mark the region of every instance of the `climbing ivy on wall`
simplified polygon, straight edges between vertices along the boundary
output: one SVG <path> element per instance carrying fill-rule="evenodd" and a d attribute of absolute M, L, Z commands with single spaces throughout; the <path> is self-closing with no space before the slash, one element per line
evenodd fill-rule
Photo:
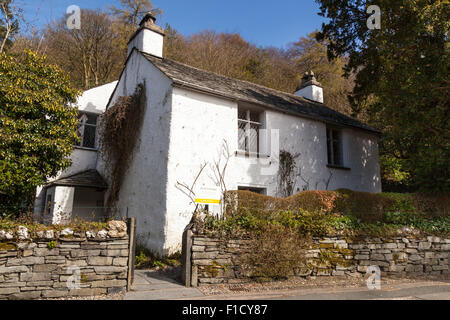
<path fill-rule="evenodd" d="M 109 214 L 112 214 L 112 210 L 116 205 L 119 198 L 120 189 L 123 183 L 126 172 L 130 166 L 134 150 L 138 140 L 144 117 L 146 103 L 145 84 L 139 84 L 133 95 L 127 96 L 119 97 L 113 107 L 109 108 L 103 116 L 101 127 L 100 149 L 102 157 L 105 162 L 110 174 L 110 185 L 109 194 L 106 203 L 106 207 L 109 208 Z"/>

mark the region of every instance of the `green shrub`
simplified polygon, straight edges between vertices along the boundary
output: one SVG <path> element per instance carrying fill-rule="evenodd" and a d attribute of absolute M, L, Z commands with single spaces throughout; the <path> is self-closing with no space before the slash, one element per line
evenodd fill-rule
<path fill-rule="evenodd" d="M 48 243 L 47 244 L 48 249 L 52 249 L 56 247 L 56 243 L 55 241 L 51 241 Z"/>
<path fill-rule="evenodd" d="M 358 228 L 361 224 L 361 220 L 353 216 L 352 216 L 333 215 L 329 222 L 331 228 L 337 231 L 353 230 Z"/>
<path fill-rule="evenodd" d="M 181 265 L 181 252 L 177 252 L 169 256 L 160 257 L 152 252 L 144 246 L 138 243 L 136 247 L 135 265 L 137 269 L 148 269 L 157 267 L 163 269 L 169 267 L 175 267 Z"/>

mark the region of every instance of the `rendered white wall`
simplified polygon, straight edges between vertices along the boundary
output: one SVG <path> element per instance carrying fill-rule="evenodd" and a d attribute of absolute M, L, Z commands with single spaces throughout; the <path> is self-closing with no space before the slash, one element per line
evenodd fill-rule
<path fill-rule="evenodd" d="M 163 57 L 163 46 L 164 36 L 156 32 L 146 29 L 142 29 L 128 45 L 128 56 L 134 47 L 140 51 L 154 55 L 158 57 Z"/>
<path fill-rule="evenodd" d="M 168 170 L 167 203 L 167 229 L 166 234 L 167 240 L 165 249 L 171 253 L 179 250 L 181 237 L 184 229 L 191 219 L 195 206 L 187 196 L 177 188 L 177 182 L 191 186 L 200 169 L 201 165 L 205 162 L 209 163 L 196 185 L 208 187 L 215 185 L 212 171 L 210 167 L 214 161 L 219 159 L 220 149 L 224 141 L 228 141 L 231 153 L 236 150 L 237 136 L 237 107 L 236 103 L 202 94 L 176 88 L 173 93 L 171 130 Z M 235 185 L 230 185 L 231 189 Z"/>
<path fill-rule="evenodd" d="M 84 111 L 97 114 L 102 114 L 106 109 L 107 104 L 112 93 L 118 82 L 119 81 L 115 81 L 86 91 L 77 99 L 76 105 L 80 111 Z"/>
<path fill-rule="evenodd" d="M 320 103 L 324 103 L 323 92 L 323 88 L 320 87 L 315 85 L 311 85 L 306 87 L 295 92 L 295 95 L 298 96 L 306 98 L 310 100 L 316 101 Z"/>
<path fill-rule="evenodd" d="M 234 154 L 238 149 L 237 114 L 238 103 L 175 87 L 173 97 L 171 131 L 168 170 L 166 250 L 173 252 L 180 249 L 181 235 L 185 227 L 189 222 L 195 206 L 176 186 L 178 182 L 191 185 L 198 173 L 202 162 L 212 164 L 219 159 L 220 147 L 226 139 L 229 149 L 232 154 L 225 177 L 228 190 L 235 190 L 240 186 L 267 188 L 267 195 L 278 196 L 277 174 L 263 175 L 261 170 L 268 167 L 254 159 Z M 380 192 L 381 188 L 378 160 L 377 138 L 360 130 L 343 128 L 344 152 L 344 165 L 350 167 L 350 171 L 327 168 L 326 124 L 273 111 L 265 110 L 263 114 L 266 129 L 279 129 L 280 141 L 280 149 L 288 151 L 294 154 L 301 153 L 296 163 L 301 170 L 301 176 L 307 183 L 298 177 L 294 191 L 299 192 L 305 188 L 324 190 L 331 173 L 333 178 L 329 181 L 328 189 L 348 188 L 359 191 Z M 213 170 L 208 166 L 197 181 L 197 186 L 214 186 Z"/>
<path fill-rule="evenodd" d="M 72 215 L 73 204 L 75 189 L 74 187 L 55 186 L 54 189 L 53 198 L 52 203 L 53 201 L 52 216 L 52 224 L 65 224 L 70 222 Z"/>
<path fill-rule="evenodd" d="M 165 243 L 167 192 L 166 188 L 167 178 L 167 168 L 170 124 L 172 96 L 171 81 L 139 53 L 135 50 L 129 59 L 116 91 L 109 107 L 113 106 L 118 97 L 132 95 L 139 84 L 146 83 L 147 104 L 142 126 L 141 135 L 137 143 L 135 151 L 121 188 L 119 196 L 118 209 L 121 216 L 137 217 L 137 240 L 156 253 L 163 254 Z M 97 170 L 110 180 L 110 176 L 103 160 L 99 156 Z"/>

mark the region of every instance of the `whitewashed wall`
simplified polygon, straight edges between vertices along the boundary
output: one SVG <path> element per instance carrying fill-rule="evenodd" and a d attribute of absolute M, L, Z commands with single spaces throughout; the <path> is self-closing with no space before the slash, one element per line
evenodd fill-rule
<path fill-rule="evenodd" d="M 214 186 L 216 182 L 212 168 L 213 162 L 219 160 L 221 148 L 226 140 L 231 154 L 226 177 L 227 190 L 234 190 L 241 186 L 266 188 L 268 195 L 277 195 L 277 174 L 261 175 L 263 166 L 251 159 L 235 154 L 238 148 L 237 116 L 238 104 L 232 101 L 180 88 L 173 88 L 170 80 L 135 50 L 129 60 L 110 103 L 111 107 L 119 96 L 133 95 L 138 84 L 146 82 L 147 105 L 141 135 L 120 192 L 118 206 L 120 215 L 138 217 L 137 230 L 139 242 L 159 254 L 168 254 L 180 250 L 182 232 L 190 220 L 195 206 L 187 196 L 180 191 L 178 183 L 191 185 L 204 162 L 208 164 L 197 183 L 197 188 Z M 295 190 L 300 191 L 307 187 L 304 180 L 309 181 L 309 189 L 325 189 L 330 172 L 334 173 L 327 189 L 348 188 L 362 191 L 381 192 L 379 175 L 377 141 L 375 137 L 360 130 L 343 128 L 345 166 L 351 167 L 350 171 L 327 168 L 326 126 L 322 123 L 265 109 L 263 118 L 266 128 L 280 130 L 280 148 L 294 154 L 301 153 L 297 164 L 302 170 L 302 179 L 298 179 Z M 111 180 L 103 162 L 100 157 L 97 162 L 97 170 Z"/>
<path fill-rule="evenodd" d="M 123 182 L 119 196 L 118 209 L 121 216 L 137 217 L 137 240 L 143 245 L 151 249 L 156 253 L 164 254 L 167 222 L 166 218 L 167 202 L 166 192 L 168 151 L 172 96 L 171 81 L 135 50 L 129 59 L 110 104 L 112 107 L 119 96 L 128 96 L 133 94 L 138 85 L 145 82 L 147 99 L 147 104 L 142 127 L 141 135 L 125 178 Z M 100 157 L 96 169 L 110 180 L 110 178 L 103 161 Z"/>
<path fill-rule="evenodd" d="M 238 106 L 235 102 L 175 87 L 173 95 L 171 131 L 168 168 L 166 250 L 173 252 L 180 249 L 181 235 L 185 227 L 189 222 L 195 206 L 188 197 L 179 190 L 176 183 L 192 184 L 200 169 L 201 164 L 206 163 L 212 164 L 219 159 L 220 149 L 225 139 L 232 154 L 225 177 L 228 190 L 235 190 L 240 186 L 267 188 L 267 195 L 278 196 L 277 175 L 261 175 L 261 168 L 268 168 L 266 164 L 258 164 L 257 160 L 234 154 L 238 149 L 237 112 Z M 301 169 L 303 179 L 309 182 L 309 189 L 325 190 L 331 172 L 333 176 L 328 185 L 329 190 L 348 188 L 359 191 L 380 192 L 381 188 L 378 161 L 377 138 L 360 130 L 343 128 L 344 165 L 350 167 L 350 171 L 327 168 L 326 124 L 269 110 L 265 110 L 262 115 L 267 129 L 280 129 L 280 149 L 296 154 L 301 153 L 296 165 Z M 211 167 L 207 166 L 197 182 L 197 186 L 213 187 L 216 181 Z M 308 186 L 300 177 L 296 183 L 295 192 L 301 191 Z M 226 160 L 222 156 L 222 163 Z"/>

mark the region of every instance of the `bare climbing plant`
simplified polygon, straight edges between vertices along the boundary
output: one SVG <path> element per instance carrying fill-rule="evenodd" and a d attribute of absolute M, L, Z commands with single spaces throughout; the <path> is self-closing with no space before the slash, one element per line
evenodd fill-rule
<path fill-rule="evenodd" d="M 146 103 L 145 84 L 139 84 L 133 95 L 119 97 L 113 107 L 109 108 L 103 116 L 101 123 L 101 137 L 99 142 L 101 155 L 107 166 L 111 177 L 109 193 L 106 203 L 108 210 L 107 214 L 112 215 L 112 210 L 116 205 L 119 198 L 120 189 L 122 185 L 127 171 L 130 165 L 134 150 L 137 144 L 143 122 Z"/>
<path fill-rule="evenodd" d="M 200 167 L 200 168 L 192 184 L 190 186 L 186 183 L 177 181 L 175 187 L 188 197 L 191 201 L 193 203 L 195 203 L 195 187 L 199 178 L 207 166 L 207 163 L 203 163 Z"/>
<path fill-rule="evenodd" d="M 296 164 L 296 159 L 301 155 L 299 154 L 292 155 L 290 152 L 284 150 L 280 150 L 279 159 L 278 182 L 278 188 L 280 196 L 284 197 L 288 197 L 292 195 L 294 191 L 295 183 L 296 179 L 299 174 L 299 170 Z"/>
<path fill-rule="evenodd" d="M 227 192 L 227 188 L 225 180 L 226 173 L 231 156 L 230 148 L 229 147 L 228 142 L 224 139 L 220 149 L 218 159 L 214 161 L 214 163 L 210 165 L 213 175 L 212 179 L 215 184 L 220 187 L 222 194 L 224 194 Z M 223 165 L 222 163 L 223 160 Z"/>
<path fill-rule="evenodd" d="M 231 154 L 227 140 L 223 140 L 223 143 L 220 148 L 218 157 L 213 163 L 205 162 L 199 166 L 200 168 L 195 177 L 192 183 L 189 183 L 177 181 L 175 187 L 179 190 L 191 200 L 191 203 L 195 203 L 196 191 L 196 186 L 200 177 L 208 166 L 212 174 L 208 174 L 209 178 L 211 179 L 216 186 L 220 187 L 223 196 L 227 191 L 225 180 L 226 173 L 231 155 Z M 195 209 L 194 214 L 199 210 L 198 204 Z"/>

